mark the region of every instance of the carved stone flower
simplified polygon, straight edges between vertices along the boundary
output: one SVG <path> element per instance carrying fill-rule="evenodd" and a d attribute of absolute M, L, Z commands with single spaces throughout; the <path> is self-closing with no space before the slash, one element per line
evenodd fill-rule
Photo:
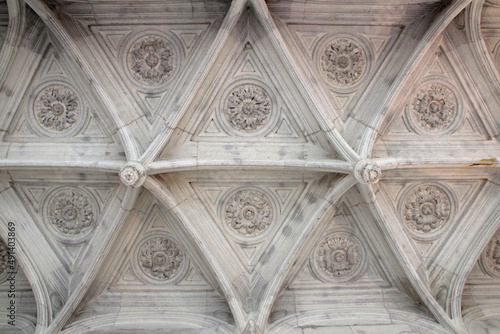
<path fill-rule="evenodd" d="M 225 222 L 235 231 L 244 236 L 255 236 L 261 234 L 271 224 L 273 217 L 273 210 L 271 202 L 265 194 L 259 191 L 251 189 L 247 189 L 245 190 L 241 190 L 236 193 L 227 200 L 225 210 Z"/>
<path fill-rule="evenodd" d="M 361 78 L 365 72 L 367 61 L 365 53 L 363 49 L 358 43 L 351 39 L 347 38 L 337 38 L 327 44 L 324 49 L 322 54 L 320 63 L 322 72 L 328 82 L 335 86 L 346 87 L 356 84 Z"/>
<path fill-rule="evenodd" d="M 48 217 L 51 224 L 61 233 L 67 235 L 78 235 L 83 234 L 91 228 L 95 221 L 95 208 L 85 193 L 82 192 L 77 189 L 63 189 L 52 195 L 48 203 Z"/>
<path fill-rule="evenodd" d="M 358 181 L 362 183 L 370 184 L 377 183 L 380 178 L 382 173 L 380 168 L 377 163 L 372 160 L 368 159 L 362 159 L 356 163 L 354 170 L 355 172 L 355 176 Z"/>
<path fill-rule="evenodd" d="M 420 128 L 427 132 L 431 133 L 445 130 L 453 123 L 457 115 L 457 98 L 450 88 L 440 83 L 430 83 L 419 89 L 412 103 L 411 110 L 411 115 Z"/>
<path fill-rule="evenodd" d="M 69 87 L 62 85 L 50 85 L 41 90 L 36 97 L 34 103 L 34 112 L 37 120 L 41 127 L 50 132 L 57 133 L 63 133 L 68 131 L 74 126 L 81 114 L 81 109 L 79 100 L 76 94 Z"/>
<path fill-rule="evenodd" d="M 316 265 L 321 271 L 325 275 L 329 278 L 335 279 L 348 277 L 355 274 L 360 266 L 362 261 L 362 251 L 356 241 L 347 234 L 343 233 L 336 233 L 325 238 L 317 247 L 315 253 L 315 261 Z"/>
<path fill-rule="evenodd" d="M 428 233 L 433 232 L 442 228 L 448 220 L 451 210 L 451 204 L 448 196 L 445 191 L 436 186 L 430 185 L 423 185 L 414 189 L 406 198 L 403 210 L 403 215 L 408 227 L 412 230 L 422 233 Z"/>
<path fill-rule="evenodd" d="M 134 79 L 143 84 L 151 86 L 155 86 L 160 85 L 168 81 L 172 76 L 175 70 L 176 53 L 171 43 L 166 38 L 156 35 L 149 35 L 138 38 L 132 45 L 129 50 L 127 57 L 127 63 L 129 71 Z"/>
<path fill-rule="evenodd" d="M 500 230 L 498 230 L 490 241 L 487 245 L 481 257 L 481 266 L 490 276 L 500 278 Z"/>
<path fill-rule="evenodd" d="M 0 282 L 2 282 L 2 278 L 4 277 L 4 274 L 8 272 L 9 264 L 8 262 L 9 258 L 9 252 L 6 244 L 0 238 Z"/>
<path fill-rule="evenodd" d="M 248 84 L 234 88 L 226 99 L 226 106 L 224 112 L 226 117 L 229 122 L 235 129 L 249 133 L 255 132 L 264 126 L 269 120 L 269 116 L 272 109 L 272 103 L 266 91 L 262 88 L 252 84 Z"/>
<path fill-rule="evenodd" d="M 138 260 L 140 267 L 144 274 L 153 279 L 161 281 L 169 280 L 178 274 L 181 269 L 181 266 L 184 259 L 184 254 L 177 244 L 172 240 L 162 236 L 157 237 L 153 237 L 146 240 L 139 249 L 138 254 Z"/>

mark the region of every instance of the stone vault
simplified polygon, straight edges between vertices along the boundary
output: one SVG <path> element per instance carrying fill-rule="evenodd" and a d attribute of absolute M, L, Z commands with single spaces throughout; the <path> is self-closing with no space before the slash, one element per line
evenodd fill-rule
<path fill-rule="evenodd" d="M 354 1 L 298 0 L 1 0 L 0 13 L 0 333 L 308 333 L 387 333 L 392 334 L 459 333 L 500 334 L 500 2 L 496 0 L 358 0 Z"/>

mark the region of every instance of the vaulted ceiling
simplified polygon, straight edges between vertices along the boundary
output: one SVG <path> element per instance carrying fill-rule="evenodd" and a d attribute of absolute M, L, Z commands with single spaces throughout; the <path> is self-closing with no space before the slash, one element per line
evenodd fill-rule
<path fill-rule="evenodd" d="M 298 0 L 164 0 L 6 0 L 0 1 L 0 232 L 0 332 L 5 333 L 333 333 L 500 333 L 500 2 L 491 0 L 358 0 L 354 1 Z M 15 327 L 8 324 L 11 300 L 15 300 Z"/>

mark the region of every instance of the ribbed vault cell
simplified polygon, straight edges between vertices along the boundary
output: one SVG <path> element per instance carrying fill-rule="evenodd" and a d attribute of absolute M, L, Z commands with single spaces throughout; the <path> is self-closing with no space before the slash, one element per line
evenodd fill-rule
<path fill-rule="evenodd" d="M 396 334 L 453 333 L 492 333 L 499 330 L 500 224 L 500 111 L 500 3 L 492 0 L 382 0 L 364 1 L 240 0 L 226 1 L 196 0 L 162 1 L 94 0 L 80 1 L 0 0 L 0 238 L 15 243 L 16 296 L 9 296 L 9 248 L 0 245 L 0 333 L 216 333 L 257 334 L 383 333 Z M 8 325 L 5 311 L 14 300 L 18 327 Z"/>

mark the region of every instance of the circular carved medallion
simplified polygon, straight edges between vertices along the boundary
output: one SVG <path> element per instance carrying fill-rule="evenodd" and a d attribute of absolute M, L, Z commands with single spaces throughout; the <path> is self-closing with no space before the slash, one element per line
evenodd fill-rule
<path fill-rule="evenodd" d="M 451 202 L 450 198 L 444 189 L 436 185 L 420 185 L 411 190 L 406 196 L 402 209 L 402 215 L 407 227 L 412 231 L 422 235 L 428 234 L 439 230 L 443 228 L 449 219 L 451 214 Z"/>
<path fill-rule="evenodd" d="M 272 103 L 268 93 L 262 88 L 253 84 L 246 84 L 235 87 L 229 94 L 226 99 L 224 110 L 224 115 L 231 126 L 235 129 L 242 132 L 251 133 L 255 132 L 264 127 L 269 121 L 272 110 Z"/>
<path fill-rule="evenodd" d="M 321 54 L 320 67 L 322 73 L 327 82 L 338 87 L 349 87 L 355 85 L 362 78 L 366 71 L 367 65 L 367 58 L 364 50 L 361 45 L 352 39 L 342 37 L 344 38 L 337 38 L 326 44 Z"/>
<path fill-rule="evenodd" d="M 380 168 L 375 161 L 368 159 L 362 159 L 357 162 L 354 168 L 355 176 L 358 181 L 362 183 L 369 184 L 377 183 L 380 178 L 382 173 Z"/>
<path fill-rule="evenodd" d="M 126 185 L 132 187 L 140 187 L 144 182 L 146 178 L 146 170 L 144 166 L 138 162 L 133 161 L 126 164 L 120 171 L 119 175 L 122 182 Z"/>
<path fill-rule="evenodd" d="M 273 219 L 273 207 L 271 201 L 267 195 L 260 191 L 252 189 L 245 189 L 238 191 L 226 200 L 224 212 L 224 219 L 227 225 L 234 231 L 243 236 L 256 236 L 267 230 Z"/>
<path fill-rule="evenodd" d="M 482 254 L 481 259 L 481 266 L 484 271 L 489 275 L 493 277 L 500 278 L 500 230 L 498 230 L 493 237 L 489 242 L 486 247 Z"/>
<path fill-rule="evenodd" d="M 54 192 L 48 199 L 46 211 L 50 225 L 56 229 L 56 231 L 65 236 L 84 236 L 90 232 L 96 221 L 97 211 L 93 199 L 90 199 L 88 194 L 76 188 L 70 187 L 66 187 Z"/>
<path fill-rule="evenodd" d="M 75 127 L 82 115 L 81 103 L 76 93 L 70 87 L 60 84 L 53 84 L 45 87 L 38 92 L 34 100 L 33 111 L 38 125 L 44 130 L 50 133 L 59 134 L 65 134 Z"/>
<path fill-rule="evenodd" d="M 7 245 L 0 238 L 0 284 L 4 282 L 8 277 L 9 276 L 9 272 L 12 272 L 11 267 L 9 263 L 9 251 Z"/>
<path fill-rule="evenodd" d="M 164 236 L 153 236 L 144 241 L 138 250 L 137 258 L 140 268 L 145 275 L 150 278 L 157 281 L 167 281 L 172 279 L 178 275 L 181 270 L 185 255 L 176 242 L 171 239 Z"/>
<path fill-rule="evenodd" d="M 425 85 L 420 88 L 414 98 L 411 105 L 411 118 L 418 127 L 420 129 L 427 133 L 437 133 L 448 129 L 455 121 L 457 118 L 458 106 L 457 98 L 453 91 L 446 85 L 439 83 L 432 82 Z"/>
<path fill-rule="evenodd" d="M 361 270 L 364 259 L 364 251 L 359 241 L 350 234 L 341 232 L 336 232 L 323 239 L 320 244 L 316 247 L 313 258 L 313 264 L 320 275 L 328 280 L 339 281 L 354 279 Z"/>
<path fill-rule="evenodd" d="M 149 86 L 156 86 L 161 85 L 168 81 L 172 76 L 176 69 L 176 53 L 172 43 L 162 36 L 156 35 L 147 35 L 139 38 L 133 42 L 129 49 L 127 56 L 127 66 L 130 73 L 135 80 L 142 84 Z"/>

